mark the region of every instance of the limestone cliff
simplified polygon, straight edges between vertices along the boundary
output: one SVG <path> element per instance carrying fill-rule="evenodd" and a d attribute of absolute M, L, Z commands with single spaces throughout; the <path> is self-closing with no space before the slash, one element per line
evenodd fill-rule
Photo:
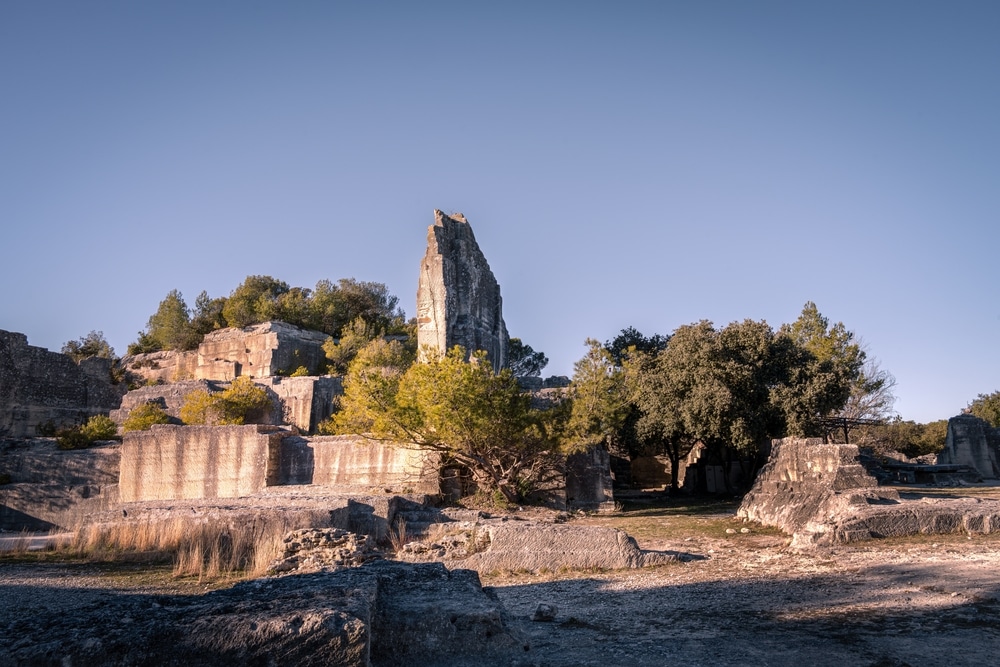
<path fill-rule="evenodd" d="M 502 317 L 502 301 L 499 286 L 474 236 L 471 226 L 461 214 L 447 215 L 435 209 L 435 223 L 428 228 L 427 251 L 421 263 L 417 300 L 418 342 L 421 348 L 426 345 L 443 352 L 456 345 L 462 345 L 467 351 L 484 350 L 496 370 L 506 367 L 509 337 Z"/>

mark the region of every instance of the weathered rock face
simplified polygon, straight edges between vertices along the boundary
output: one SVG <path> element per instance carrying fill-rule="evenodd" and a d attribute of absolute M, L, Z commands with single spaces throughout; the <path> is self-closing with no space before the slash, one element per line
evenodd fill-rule
<path fill-rule="evenodd" d="M 796 534 L 810 526 L 811 532 L 829 532 L 822 529 L 825 523 L 833 522 L 869 504 L 898 501 L 898 493 L 890 489 L 880 489 L 874 477 L 870 476 L 859 462 L 857 446 L 847 444 L 823 444 L 821 439 L 803 439 L 788 438 L 774 441 L 768 462 L 760 472 L 751 490 L 745 495 L 736 516 L 779 528 L 787 533 Z"/>
<path fill-rule="evenodd" d="M 800 440 L 789 438 L 774 443 L 770 458 L 737 512 L 737 516 L 777 527 L 793 535 L 792 547 L 803 548 L 887 537 L 958 532 L 975 533 L 992 533 L 1000 531 L 1000 501 L 974 498 L 930 498 L 905 500 L 893 489 L 875 487 L 877 483 L 859 464 L 857 448 L 852 445 L 824 445 L 818 440 Z"/>
<path fill-rule="evenodd" d="M 126 433 L 122 447 L 120 478 L 120 493 L 123 501 L 241 497 L 258 492 L 268 485 L 268 476 L 276 476 L 276 462 L 282 436 L 287 434 L 271 427 L 255 426 L 191 426 L 155 425 L 150 430 Z"/>
<path fill-rule="evenodd" d="M 614 501 L 610 463 L 610 453 L 601 447 L 593 447 L 587 451 L 575 453 L 567 457 L 566 464 L 565 487 L 566 503 L 569 507 L 585 509 L 613 509 Z"/>
<path fill-rule="evenodd" d="M 330 337 L 320 332 L 305 330 L 280 321 L 273 321 L 246 327 L 221 329 L 206 335 L 197 350 L 186 352 L 165 351 L 126 357 L 122 361 L 130 371 L 150 381 L 176 382 L 183 380 L 205 380 L 228 381 L 241 376 L 260 378 L 289 374 L 303 366 L 314 374 L 326 358 L 322 346 Z"/>
<path fill-rule="evenodd" d="M 53 440 L 15 441 L 0 445 L 0 473 L 10 477 L 10 484 L 0 485 L 0 529 L 16 531 L 25 530 L 48 530 L 56 527 L 70 528 L 85 515 L 99 513 L 117 506 L 119 500 L 118 481 L 120 446 L 111 444 L 80 450 L 64 451 L 57 448 Z"/>
<path fill-rule="evenodd" d="M 154 425 L 150 430 L 125 434 L 122 446 L 120 480 L 121 498 L 123 502 L 192 499 L 237 498 L 260 493 L 268 487 L 310 485 L 347 493 L 395 492 L 436 494 L 439 490 L 440 455 L 368 440 L 358 436 L 334 436 L 302 437 L 273 426 L 254 425 L 238 426 L 192 426 Z"/>
<path fill-rule="evenodd" d="M 435 224 L 429 227 L 427 251 L 421 263 L 417 300 L 418 344 L 444 352 L 456 345 L 461 345 L 470 353 L 476 350 L 485 350 L 491 363 L 498 370 L 506 365 L 509 338 L 502 316 L 502 301 L 499 286 L 474 236 L 470 225 L 461 214 L 449 216 L 435 209 Z"/>
<path fill-rule="evenodd" d="M 993 479 L 1000 478 L 1000 438 L 997 430 L 990 427 L 989 423 L 971 414 L 964 414 L 949 419 L 945 448 L 938 454 L 938 463 L 965 465 L 972 467 L 985 479 Z"/>
<path fill-rule="evenodd" d="M 397 558 L 413 562 L 441 560 L 451 567 L 470 568 L 482 573 L 497 571 L 557 571 L 561 569 L 630 569 L 688 560 L 690 555 L 676 552 L 642 550 L 631 536 L 617 529 L 599 526 L 542 523 L 526 521 L 479 520 L 445 525 L 444 535 L 429 544 L 417 542 L 407 544 Z"/>
<path fill-rule="evenodd" d="M 91 416 L 108 412 L 118 407 L 125 388 L 110 384 L 110 361 L 96 358 L 85 359 L 78 365 L 68 356 L 28 344 L 27 337 L 23 334 L 0 330 L 0 436 L 21 437 L 37 435 L 37 426 L 50 422 L 57 427 L 79 424 Z"/>
<path fill-rule="evenodd" d="M 0 664 L 37 665 L 71 664 L 80 666 L 101 665 L 336 665 L 348 667 L 471 664 L 467 658 L 475 655 L 478 664 L 512 664 L 515 658 L 525 656 L 526 646 L 512 630 L 500 603 L 484 591 L 476 574 L 468 571 L 448 571 L 438 564 L 412 565 L 382 561 L 333 573 L 308 574 L 251 581 L 200 596 L 166 595 L 121 595 L 99 592 L 54 614 L 42 612 L 31 599 L 26 601 L 25 620 L 0 629 Z"/>
<path fill-rule="evenodd" d="M 281 443 L 279 470 L 276 484 L 287 485 L 307 484 L 334 487 L 348 491 L 369 492 L 373 489 L 392 489 L 398 492 L 437 494 L 440 489 L 439 473 L 441 457 L 439 453 L 391 445 L 352 435 L 343 436 L 285 437 Z"/>

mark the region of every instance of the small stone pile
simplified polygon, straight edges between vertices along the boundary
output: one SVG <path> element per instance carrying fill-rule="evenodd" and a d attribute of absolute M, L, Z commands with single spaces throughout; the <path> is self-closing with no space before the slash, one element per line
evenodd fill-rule
<path fill-rule="evenodd" d="M 275 574 L 330 572 L 360 566 L 368 562 L 382 558 L 372 538 L 366 535 L 359 535 L 344 530 L 332 529 L 301 529 L 290 532 L 283 540 L 285 546 L 284 555 L 271 564 L 267 571 Z"/>

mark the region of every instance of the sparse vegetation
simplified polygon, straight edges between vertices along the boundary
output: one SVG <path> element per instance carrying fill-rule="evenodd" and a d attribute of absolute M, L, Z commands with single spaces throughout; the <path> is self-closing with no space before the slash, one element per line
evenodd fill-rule
<path fill-rule="evenodd" d="M 196 524 L 185 518 L 175 518 L 158 521 L 140 521 L 89 525 L 78 528 L 52 544 L 46 554 L 39 554 L 40 558 L 63 560 L 82 559 L 94 562 L 113 563 L 141 562 L 171 564 L 174 577 L 197 577 L 199 581 L 206 580 L 251 578 L 265 575 L 268 565 L 283 554 L 283 538 L 287 532 L 311 523 L 315 517 L 305 516 L 298 519 L 261 518 L 249 521 L 225 520 L 218 519 Z M 28 542 L 26 538 L 22 549 L 16 544 L 9 554 L 25 555 Z"/>
<path fill-rule="evenodd" d="M 182 421 L 189 425 L 236 425 L 260 422 L 273 407 L 271 400 L 265 389 L 253 383 L 250 378 L 243 376 L 233 381 L 228 389 L 214 394 L 204 390 L 198 390 L 188 394 L 180 411 Z"/>
<path fill-rule="evenodd" d="M 94 415 L 83 425 L 60 429 L 56 431 L 57 445 L 59 449 L 66 450 L 82 449 L 90 446 L 97 441 L 104 441 L 117 439 L 117 425 L 108 417 L 104 415 Z"/>
<path fill-rule="evenodd" d="M 154 402 L 150 401 L 135 407 L 124 421 L 122 425 L 122 432 L 128 432 L 148 430 L 155 424 L 166 424 L 170 422 L 170 418 L 162 407 Z"/>

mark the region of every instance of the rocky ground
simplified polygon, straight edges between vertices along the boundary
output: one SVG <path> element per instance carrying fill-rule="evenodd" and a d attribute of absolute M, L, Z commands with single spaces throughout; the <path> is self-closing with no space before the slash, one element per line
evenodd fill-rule
<path fill-rule="evenodd" d="M 508 611 L 510 628 L 530 648 L 515 657 L 479 660 L 478 664 L 569 665 L 802 665 L 994 665 L 1000 646 L 1000 535 L 925 536 L 801 552 L 789 549 L 787 537 L 752 525 L 747 533 L 732 517 L 733 505 L 703 508 L 654 508 L 612 516 L 576 518 L 572 522 L 621 527 L 637 538 L 641 548 L 684 553 L 691 559 L 652 568 L 606 572 L 483 573 L 481 578 Z M 154 595 L 203 593 L 206 585 L 151 573 L 136 565 L 71 564 L 0 559 L 0 634 L 7 638 L 30 631 L 36 641 L 45 641 L 45 629 L 80 610 L 100 608 L 109 595 Z M 551 621 L 530 620 L 542 602 L 556 607 Z M 108 618 L 109 627 L 130 623 L 132 619 Z"/>

